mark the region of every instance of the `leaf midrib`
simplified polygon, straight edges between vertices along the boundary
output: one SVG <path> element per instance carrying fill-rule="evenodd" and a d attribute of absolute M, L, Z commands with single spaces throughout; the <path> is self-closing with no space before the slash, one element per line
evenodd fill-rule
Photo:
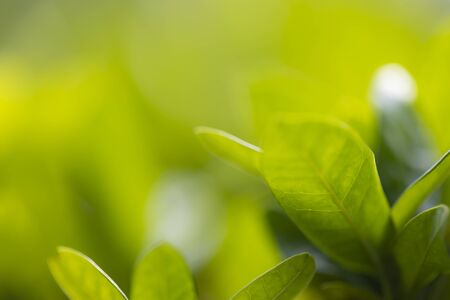
<path fill-rule="evenodd" d="M 303 268 L 300 272 L 296 272 L 298 273 L 291 279 L 289 281 L 274 297 L 273 299 L 275 300 L 278 299 L 287 288 L 292 285 L 292 283 L 304 273 L 306 268 Z"/>
<path fill-rule="evenodd" d="M 324 186 L 330 195 L 334 203 L 342 214 L 347 222 L 355 233 L 358 238 L 363 246 L 366 250 L 373 264 L 377 266 L 380 264 L 379 260 L 377 256 L 374 252 L 370 244 L 359 231 L 356 226 L 353 222 L 345 209 L 345 207 L 339 203 L 339 198 L 331 185 L 326 180 L 312 154 L 309 149 L 306 149 L 306 152 L 312 163 L 312 165 L 317 175 Z M 364 158 L 359 168 L 358 172 L 350 186 L 343 200 L 345 200 L 347 196 L 351 191 L 358 176 L 367 158 Z"/>

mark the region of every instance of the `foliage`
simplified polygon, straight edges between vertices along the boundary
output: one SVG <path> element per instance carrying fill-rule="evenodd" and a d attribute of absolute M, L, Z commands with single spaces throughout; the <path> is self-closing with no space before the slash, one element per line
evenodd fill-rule
<path fill-rule="evenodd" d="M 449 176 L 450 171 L 447 165 L 447 154 L 418 180 L 407 189 L 394 207 L 390 209 L 379 180 L 373 153 L 353 130 L 344 123 L 325 117 L 317 117 L 281 114 L 277 116 L 267 129 L 261 150 L 254 152 L 260 148 L 250 145 L 248 151 L 252 151 L 259 157 L 260 173 L 271 189 L 282 208 L 307 238 L 319 249 L 343 268 L 356 273 L 369 275 L 378 282 L 380 296 L 384 299 L 414 299 L 419 291 L 439 276 L 448 273 L 450 258 L 444 240 L 444 234 L 449 209 L 443 204 L 423 212 L 406 222 L 417 210 L 430 193 Z M 238 139 L 219 131 L 214 132 L 210 130 L 208 135 L 198 131 L 198 136 L 210 145 L 210 150 L 236 143 L 246 145 Z M 233 146 L 213 152 L 225 159 L 231 159 L 235 162 L 250 156 L 244 155 Z"/>
<path fill-rule="evenodd" d="M 130 299 L 135 300 L 147 299 L 156 300 L 197 299 L 194 283 L 187 266 L 182 257 L 174 248 L 167 244 L 161 244 L 149 252 L 137 265 L 133 279 Z M 89 258 L 74 250 L 60 246 L 58 250 L 58 256 L 50 260 L 49 265 L 54 277 L 69 298 L 74 300 L 89 299 L 128 299 L 125 295 L 109 276 Z M 232 299 L 291 299 L 302 291 L 312 279 L 315 271 L 314 260 L 307 254 L 300 254 L 287 259 L 260 276 L 236 294 Z"/>
<path fill-rule="evenodd" d="M 143 252 L 163 240 L 178 248 L 190 268 L 199 300 L 227 300 L 248 282 L 284 259 L 307 251 L 314 258 L 317 272 L 300 297 L 307 300 L 379 299 L 385 297 L 427 300 L 448 299 L 450 274 L 435 275 L 445 267 L 442 238 L 450 242 L 450 227 L 445 225 L 445 209 L 439 204 L 450 205 L 448 171 L 450 82 L 450 6 L 442 0 L 393 1 L 389 0 L 153 0 L 64 1 L 0 0 L 0 300 L 67 299 L 52 277 L 45 262 L 59 244 L 88 252 L 128 295 L 132 295 L 133 262 Z M 247 171 L 237 170 L 208 155 L 191 130 L 201 124 L 224 130 L 203 127 L 197 130 L 206 149 Z M 410 79 L 408 84 L 388 76 L 382 89 L 377 76 L 392 67 Z M 85 263 L 83 269 L 92 282 L 77 282 L 76 287 L 110 280 L 95 275 L 97 268 Z M 321 182 L 303 156 L 309 148 L 318 165 L 326 168 Z M 304 144 L 295 138 L 285 139 L 285 134 L 300 134 L 321 139 L 327 146 Z M 321 135 L 322 126 L 302 126 L 310 122 L 348 125 L 325 127 L 327 135 Z M 362 156 L 338 155 L 332 144 Z M 416 251 L 400 258 L 398 254 L 412 245 Z M 298 186 L 296 176 L 311 176 L 306 183 Z M 422 258 L 427 264 L 420 268 L 409 260 Z M 423 254 L 428 248 L 434 251 L 439 262 Z M 276 123 L 302 123 L 282 129 L 272 124 Z M 60 256 L 77 257 L 77 252 L 61 250 Z M 77 277 L 66 278 L 59 274 L 59 283 L 77 281 Z M 353 167 L 367 157 L 360 174 Z M 62 271 L 73 265 L 49 263 Z M 358 202 L 366 188 L 375 192 Z M 286 161 L 277 151 L 288 154 L 296 162 Z M 328 160 L 327 156 L 341 156 L 340 162 Z M 344 137 L 348 138 L 346 147 L 339 142 Z"/>

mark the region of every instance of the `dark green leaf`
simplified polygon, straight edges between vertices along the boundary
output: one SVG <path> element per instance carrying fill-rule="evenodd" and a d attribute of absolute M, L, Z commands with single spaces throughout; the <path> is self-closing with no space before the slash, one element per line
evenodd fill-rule
<path fill-rule="evenodd" d="M 315 264 L 313 259 L 308 253 L 303 253 L 291 257 L 282 262 L 256 279 L 231 298 L 234 300 L 248 299 L 269 300 L 290 300 L 299 294 L 302 290 L 308 286 L 314 275 L 315 271 Z"/>
<path fill-rule="evenodd" d="M 183 258 L 174 248 L 167 244 L 162 244 L 148 253 L 138 265 L 135 271 L 132 284 L 132 288 L 131 299 L 136 300 L 174 300 L 176 299 L 191 300 L 197 299 L 194 284 L 188 267 Z"/>
<path fill-rule="evenodd" d="M 422 176 L 407 188 L 397 201 L 392 210 L 392 217 L 395 224 L 398 229 L 401 229 L 404 225 L 414 214 L 426 198 L 441 184 L 450 176 L 450 150 L 441 157 L 441 159 Z"/>
<path fill-rule="evenodd" d="M 208 150 L 216 155 L 241 167 L 252 173 L 259 174 L 259 164 L 261 149 L 234 136 L 223 131 L 206 127 L 196 127 L 195 132 Z"/>
<path fill-rule="evenodd" d="M 53 276 L 68 298 L 75 300 L 112 300 L 127 299 L 125 295 L 111 278 L 98 266 L 89 258 L 81 253 L 69 248 L 63 247 L 59 247 L 57 256 L 53 258 L 49 259 L 49 267 Z"/>
<path fill-rule="evenodd" d="M 378 177 L 373 153 L 350 127 L 339 121 L 321 118 L 302 119 L 295 115 L 282 115 L 270 126 L 263 147 L 264 151 L 262 163 L 263 174 L 281 205 L 300 230 L 323 251 L 343 266 L 353 271 L 368 273 L 374 273 L 379 264 L 378 250 L 382 247 L 391 227 L 389 208 Z"/>
<path fill-rule="evenodd" d="M 440 273 L 449 268 L 449 259 L 443 237 L 444 230 L 448 215 L 448 209 L 445 205 L 441 205 L 425 211 L 415 217 L 407 223 L 395 242 L 393 250 L 402 282 L 402 286 L 406 295 L 415 293 L 420 288 L 431 282 Z"/>

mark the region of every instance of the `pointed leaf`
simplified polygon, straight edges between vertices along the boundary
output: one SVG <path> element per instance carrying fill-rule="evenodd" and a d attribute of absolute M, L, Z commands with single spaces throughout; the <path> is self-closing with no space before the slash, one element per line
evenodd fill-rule
<path fill-rule="evenodd" d="M 262 300 L 290 300 L 295 298 L 302 290 L 308 286 L 314 275 L 315 271 L 315 265 L 314 260 L 308 253 L 303 253 L 291 257 L 282 262 L 256 279 L 231 298 L 233 300 L 255 299 Z"/>
<path fill-rule="evenodd" d="M 441 157 L 441 159 L 424 174 L 407 188 L 397 201 L 392 210 L 392 217 L 397 229 L 401 229 L 404 225 L 415 213 L 425 199 L 440 185 L 450 176 L 450 150 Z"/>
<path fill-rule="evenodd" d="M 404 291 L 406 295 L 413 295 L 420 288 L 431 282 L 435 278 L 449 266 L 449 259 L 443 237 L 445 225 L 448 215 L 448 209 L 444 204 L 425 211 L 418 215 L 408 222 L 398 237 L 394 245 L 393 251 L 401 278 Z"/>
<path fill-rule="evenodd" d="M 59 247 L 57 256 L 53 258 L 49 259 L 49 267 L 53 276 L 68 298 L 72 300 L 114 300 L 127 299 L 125 295 L 114 281 L 98 266 L 90 258 L 75 250 L 64 247 Z"/>
<path fill-rule="evenodd" d="M 259 164 L 261 149 L 234 136 L 223 131 L 206 127 L 196 127 L 195 132 L 207 149 L 219 157 L 235 164 L 254 174 L 259 174 Z"/>
<path fill-rule="evenodd" d="M 136 300 L 174 300 L 176 299 L 191 300 L 197 299 L 193 280 L 187 265 L 182 256 L 171 246 L 167 244 L 162 244 L 148 253 L 138 265 L 133 276 L 131 299 Z"/>
<path fill-rule="evenodd" d="M 392 227 L 389 212 L 389 208 L 378 177 L 373 154 L 357 134 L 350 127 L 339 121 L 321 118 L 312 118 L 302 119 L 294 115 L 282 115 L 270 127 L 265 140 L 263 150 L 262 169 L 266 180 L 282 207 L 303 233 L 325 253 L 349 270 L 366 273 L 373 273 L 380 264 L 377 252 L 382 246 Z"/>

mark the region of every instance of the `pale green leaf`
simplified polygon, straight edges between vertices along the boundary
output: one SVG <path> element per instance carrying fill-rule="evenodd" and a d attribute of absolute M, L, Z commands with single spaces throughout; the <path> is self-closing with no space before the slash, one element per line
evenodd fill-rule
<path fill-rule="evenodd" d="M 259 165 L 261 150 L 260 148 L 242 140 L 230 134 L 220 130 L 206 127 L 196 127 L 195 132 L 207 149 L 214 154 L 223 159 L 231 162 L 254 174 L 259 174 Z"/>
<path fill-rule="evenodd" d="M 259 163 L 261 151 L 260 148 L 224 131 L 212 128 L 200 126 L 195 128 L 195 132 L 205 147 L 209 151 L 217 156 L 238 166 L 253 174 L 259 174 Z"/>
<path fill-rule="evenodd" d="M 355 132 L 347 125 L 339 121 L 321 118 L 300 118 L 296 115 L 282 115 L 270 126 L 264 142 L 264 153 L 262 161 L 262 169 L 266 180 L 282 207 L 303 233 L 325 253 L 349 270 L 366 273 L 374 273 L 380 265 L 378 253 L 392 229 L 389 208 L 378 177 L 373 153 Z"/>
<path fill-rule="evenodd" d="M 162 244 L 148 253 L 138 265 L 133 276 L 131 299 L 136 300 L 177 300 L 175 299 L 192 300 L 197 299 L 196 293 L 192 277 L 188 267 L 182 256 L 171 246 L 167 244 Z"/>
<path fill-rule="evenodd" d="M 423 63 L 423 67 L 417 79 L 420 85 L 420 96 L 418 99 L 418 107 L 420 108 L 421 116 L 439 148 L 444 151 L 450 148 L 450 123 L 448 119 L 450 108 L 450 101 L 448 101 L 450 94 L 450 90 L 447 85 L 450 79 L 450 59 L 449 55 L 450 35 L 450 23 L 445 21 L 443 25 L 430 36 L 428 53 Z"/>
<path fill-rule="evenodd" d="M 449 259 L 443 236 L 448 214 L 448 209 L 444 204 L 425 211 L 415 217 L 407 223 L 399 235 L 394 245 L 393 250 L 394 255 L 401 278 L 404 295 L 413 295 L 420 288 L 429 283 L 441 273 L 449 267 Z"/>
<path fill-rule="evenodd" d="M 97 265 L 90 258 L 75 250 L 64 247 L 59 247 L 57 256 L 50 259 L 48 263 L 51 273 L 68 298 L 72 300 L 112 300 L 127 299 L 125 295 L 111 278 Z"/>
<path fill-rule="evenodd" d="M 450 176 L 450 151 L 449 151 L 443 155 L 440 160 L 418 179 L 407 188 L 397 201 L 392 210 L 392 218 L 398 230 L 401 229 L 404 225 L 414 214 L 426 198 L 440 185 Z"/>
<path fill-rule="evenodd" d="M 295 298 L 302 290 L 308 286 L 314 275 L 315 271 L 315 265 L 314 260 L 307 252 L 290 257 L 257 278 L 231 298 L 233 300 L 255 299 L 262 300 L 290 300 Z"/>

